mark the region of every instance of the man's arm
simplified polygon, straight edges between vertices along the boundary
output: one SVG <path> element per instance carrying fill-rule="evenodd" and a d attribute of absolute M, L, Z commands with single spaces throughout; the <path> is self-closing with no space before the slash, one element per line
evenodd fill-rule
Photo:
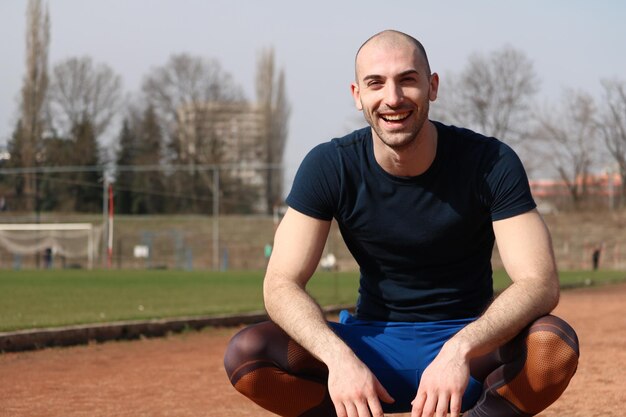
<path fill-rule="evenodd" d="M 328 388 L 339 417 L 369 417 L 370 408 L 374 417 L 382 417 L 383 413 L 378 397 L 389 402 L 393 400 L 365 365 L 356 357 L 352 351 L 329 327 L 320 307 L 305 289 L 319 262 L 330 228 L 330 222 L 309 217 L 290 208 L 282 220 L 276 233 L 273 250 L 268 266 L 264 282 L 264 297 L 266 309 L 272 320 L 287 332 L 294 340 L 327 365 L 329 372 Z"/>
<path fill-rule="evenodd" d="M 521 215 L 494 222 L 493 226 L 500 255 L 506 270 L 512 281 L 511 285 L 497 297 L 480 318 L 467 326 L 445 343 L 441 351 L 424 373 L 413 407 L 413 417 L 445 416 L 449 404 L 452 417 L 456 417 L 460 414 L 461 399 L 469 378 L 469 360 L 492 351 L 514 337 L 533 320 L 548 313 L 557 305 L 559 297 L 559 281 L 550 236 L 543 220 L 536 209 Z"/>

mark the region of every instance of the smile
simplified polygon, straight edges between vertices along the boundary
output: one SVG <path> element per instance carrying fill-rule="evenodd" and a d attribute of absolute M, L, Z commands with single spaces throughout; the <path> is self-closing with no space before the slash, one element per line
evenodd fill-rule
<path fill-rule="evenodd" d="M 394 122 L 401 121 L 407 118 L 412 113 L 410 112 L 402 112 L 404 113 L 386 114 L 381 114 L 380 117 L 384 120 L 390 122 Z"/>

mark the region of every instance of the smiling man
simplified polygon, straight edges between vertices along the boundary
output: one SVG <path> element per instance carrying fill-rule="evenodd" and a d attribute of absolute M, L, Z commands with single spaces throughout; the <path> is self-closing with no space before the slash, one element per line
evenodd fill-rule
<path fill-rule="evenodd" d="M 281 416 L 322 417 L 381 417 L 384 412 L 411 412 L 413 417 L 450 416 L 529 416 L 539 413 L 559 397 L 578 367 L 578 343 L 575 332 L 562 320 L 549 314 L 559 301 L 559 283 L 549 233 L 536 209 L 521 162 L 510 148 L 496 139 L 429 120 L 429 103 L 437 98 L 439 75 L 431 73 L 424 48 L 416 39 L 398 31 L 384 31 L 367 40 L 357 52 L 352 96 L 370 126 L 316 147 L 304 159 L 287 200 L 289 208 L 279 227 L 264 282 L 265 305 L 272 321 L 245 328 L 232 339 L 225 356 L 225 368 L 235 388 L 263 407 Z M 333 218 L 337 221 L 346 244 L 360 267 L 359 297 L 354 315 L 342 311 L 339 323 L 327 322 L 317 303 L 305 289 L 319 262 Z M 490 257 L 495 241 L 512 284 L 494 300 Z"/>

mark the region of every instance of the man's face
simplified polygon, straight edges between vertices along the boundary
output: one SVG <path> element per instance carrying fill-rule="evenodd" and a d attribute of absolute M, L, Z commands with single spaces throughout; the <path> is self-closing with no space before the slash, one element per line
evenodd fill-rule
<path fill-rule="evenodd" d="M 405 42 L 393 45 L 373 41 L 362 48 L 356 61 L 356 70 L 357 82 L 352 84 L 352 93 L 357 108 L 363 111 L 364 116 L 373 129 L 376 136 L 389 147 L 396 149 L 402 149 L 414 142 L 428 117 L 429 103 L 437 98 L 438 76 L 429 74 L 425 60 L 412 44 Z"/>

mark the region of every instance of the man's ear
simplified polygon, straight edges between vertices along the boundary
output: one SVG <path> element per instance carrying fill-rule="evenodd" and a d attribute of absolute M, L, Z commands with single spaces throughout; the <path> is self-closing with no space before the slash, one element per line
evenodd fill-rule
<path fill-rule="evenodd" d="M 436 100 L 438 93 L 439 81 L 439 77 L 437 73 L 433 73 L 431 76 L 430 80 L 429 99 L 431 102 Z"/>
<path fill-rule="evenodd" d="M 363 108 L 361 104 L 360 97 L 360 92 L 359 87 L 354 81 L 351 85 L 351 91 L 353 98 L 354 99 L 356 108 L 361 111 Z"/>

